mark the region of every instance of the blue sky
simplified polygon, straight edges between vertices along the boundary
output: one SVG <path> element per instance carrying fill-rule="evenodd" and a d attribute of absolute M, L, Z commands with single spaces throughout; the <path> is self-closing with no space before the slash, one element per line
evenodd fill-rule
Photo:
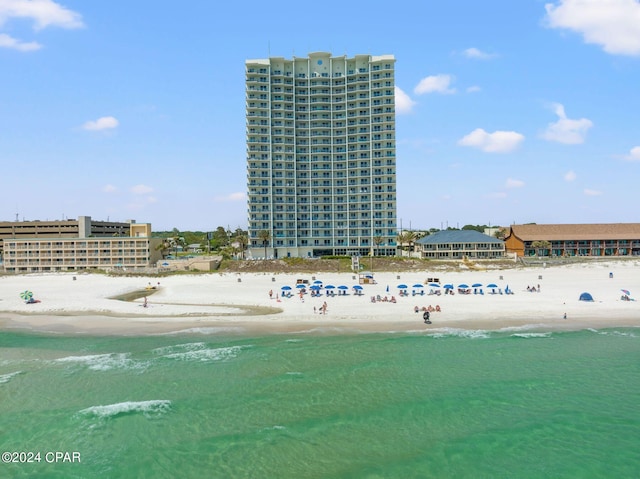
<path fill-rule="evenodd" d="M 301 56 L 320 50 L 338 55 L 393 54 L 396 60 L 398 218 L 404 228 L 461 227 L 468 224 L 640 222 L 637 204 L 640 163 L 640 2 L 636 0 L 467 0 L 408 2 L 334 2 L 223 2 L 196 0 L 185 4 L 163 1 L 0 0 L 0 221 L 74 218 L 84 214 L 100 220 L 151 222 L 153 229 L 210 230 L 220 225 L 246 228 L 246 199 L 244 63 L 246 59 Z"/>

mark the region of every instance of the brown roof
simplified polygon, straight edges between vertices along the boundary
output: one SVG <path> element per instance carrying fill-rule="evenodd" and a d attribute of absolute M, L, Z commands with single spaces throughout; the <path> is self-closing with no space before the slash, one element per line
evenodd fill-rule
<path fill-rule="evenodd" d="M 611 224 L 537 224 L 515 225 L 510 226 L 511 230 L 510 235 L 513 235 L 524 241 L 539 241 L 546 240 L 550 241 L 575 240 L 640 240 L 640 223 L 615 223 Z"/>

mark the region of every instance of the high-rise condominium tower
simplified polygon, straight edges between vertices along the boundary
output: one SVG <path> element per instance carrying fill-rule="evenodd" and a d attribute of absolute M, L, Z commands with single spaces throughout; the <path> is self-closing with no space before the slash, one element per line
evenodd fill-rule
<path fill-rule="evenodd" d="M 325 255 L 394 255 L 396 251 L 397 220 L 396 205 L 396 160 L 394 70 L 394 55 L 363 55 L 334 57 L 330 53 L 318 52 L 303 58 L 288 59 L 276 57 L 246 61 L 246 136 L 247 146 L 249 247 L 253 257 L 313 257 Z"/>

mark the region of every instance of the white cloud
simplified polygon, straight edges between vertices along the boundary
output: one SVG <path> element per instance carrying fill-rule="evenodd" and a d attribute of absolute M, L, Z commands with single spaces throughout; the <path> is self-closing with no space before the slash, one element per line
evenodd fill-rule
<path fill-rule="evenodd" d="M 80 28 L 84 26 L 82 20 L 81 15 L 60 5 L 50 0 L 0 0 L 0 27 L 8 20 L 14 18 L 25 18 L 33 21 L 35 29 L 38 30 L 51 26 L 55 26 L 69 29 Z"/>
<path fill-rule="evenodd" d="M 519 188 L 524 186 L 525 185 L 524 181 L 516 179 L 509 178 L 506 180 L 505 187 L 508 188 Z"/>
<path fill-rule="evenodd" d="M 453 76 L 445 74 L 439 74 L 437 75 L 429 76 L 422 79 L 415 88 L 413 92 L 419 95 L 423 94 L 432 93 L 451 94 L 456 92 L 455 88 L 450 88 L 450 83 L 454 80 Z"/>
<path fill-rule="evenodd" d="M 235 192 L 225 196 L 218 196 L 214 198 L 215 203 L 216 202 L 231 202 L 244 201 L 246 200 L 246 196 L 244 192 Z"/>
<path fill-rule="evenodd" d="M 478 128 L 459 140 L 458 144 L 462 146 L 468 146 L 478 148 L 485 152 L 496 153 L 506 153 L 515 150 L 525 138 L 522 134 L 512 131 L 497 131 L 489 133 L 482 129 Z"/>
<path fill-rule="evenodd" d="M 571 182 L 575 180 L 577 177 L 576 173 L 574 171 L 570 170 L 564 176 L 565 181 Z"/>
<path fill-rule="evenodd" d="M 143 184 L 139 184 L 132 187 L 131 187 L 130 191 L 135 194 L 140 195 L 142 195 L 150 193 L 153 191 L 153 188 L 149 186 Z"/>
<path fill-rule="evenodd" d="M 493 54 L 490 54 L 482 51 L 476 48 L 472 47 L 467 49 L 463 51 L 463 55 L 467 57 L 467 58 L 478 59 L 484 60 L 493 58 L 497 55 Z"/>
<path fill-rule="evenodd" d="M 548 124 L 547 129 L 541 134 L 542 138 L 551 141 L 567 144 L 579 144 L 583 143 L 587 132 L 593 125 L 591 121 L 585 118 L 575 120 L 567 118 L 563 104 L 554 104 L 553 107 L 556 114 L 559 118 L 557 122 Z"/>
<path fill-rule="evenodd" d="M 405 113 L 410 113 L 415 103 L 403 90 L 396 86 L 395 89 L 395 99 L 396 113 L 402 114 Z"/>
<path fill-rule="evenodd" d="M 584 189 L 584 191 L 583 191 L 586 196 L 598 196 L 602 195 L 602 192 L 597 190 L 588 189 Z"/>
<path fill-rule="evenodd" d="M 97 131 L 116 128 L 119 124 L 118 120 L 111 116 L 106 117 L 102 117 L 94 121 L 87 121 L 82 127 L 83 129 L 91 131 Z"/>
<path fill-rule="evenodd" d="M 118 191 L 118 188 L 115 186 L 110 184 L 106 184 L 102 189 L 103 192 L 108 193 L 112 193 Z"/>
<path fill-rule="evenodd" d="M 630 154 L 624 158 L 627 160 L 632 161 L 640 161 L 640 146 L 636 146 L 630 150 Z"/>
<path fill-rule="evenodd" d="M 466 89 L 467 94 L 468 93 L 472 93 L 481 91 L 481 88 L 478 86 L 471 86 Z"/>
<path fill-rule="evenodd" d="M 640 3 L 636 0 L 560 0 L 559 4 L 551 3 L 545 4 L 547 24 L 552 28 L 562 28 L 571 30 L 582 35 L 585 42 L 602 46 L 605 52 L 612 54 L 627 55 L 640 55 Z"/>
<path fill-rule="evenodd" d="M 32 51 L 39 50 L 43 46 L 36 42 L 22 42 L 6 34 L 0 33 L 0 48 L 5 48 L 14 49 L 20 51 Z"/>
<path fill-rule="evenodd" d="M 500 199 L 508 197 L 506 196 L 508 195 L 504 192 L 493 192 L 486 195 L 487 198 Z"/>

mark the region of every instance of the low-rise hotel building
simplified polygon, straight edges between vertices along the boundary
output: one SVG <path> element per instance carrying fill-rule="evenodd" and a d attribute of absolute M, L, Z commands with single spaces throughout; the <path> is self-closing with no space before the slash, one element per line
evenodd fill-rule
<path fill-rule="evenodd" d="M 615 223 L 613 224 L 535 224 L 511 225 L 505 241 L 507 251 L 521 257 L 536 256 L 565 257 L 583 256 L 600 257 L 625 256 L 640 256 L 640 223 Z"/>
<path fill-rule="evenodd" d="M 162 257 L 158 246 L 162 239 L 151 238 L 151 224 L 129 222 L 127 226 L 127 236 L 98 236 L 92 233 L 90 228 L 79 228 L 76 235 L 55 236 L 45 234 L 16 238 L 4 238 L 3 268 L 6 273 L 23 273 L 69 271 L 78 271 L 94 269 L 118 269 L 130 271 L 143 270 L 152 266 Z"/>
<path fill-rule="evenodd" d="M 443 230 L 424 237 L 415 242 L 415 248 L 421 258 L 427 259 L 450 260 L 461 260 L 465 258 L 474 259 L 497 259 L 505 257 L 505 243 L 501 240 L 484 234 L 474 230 Z"/>

